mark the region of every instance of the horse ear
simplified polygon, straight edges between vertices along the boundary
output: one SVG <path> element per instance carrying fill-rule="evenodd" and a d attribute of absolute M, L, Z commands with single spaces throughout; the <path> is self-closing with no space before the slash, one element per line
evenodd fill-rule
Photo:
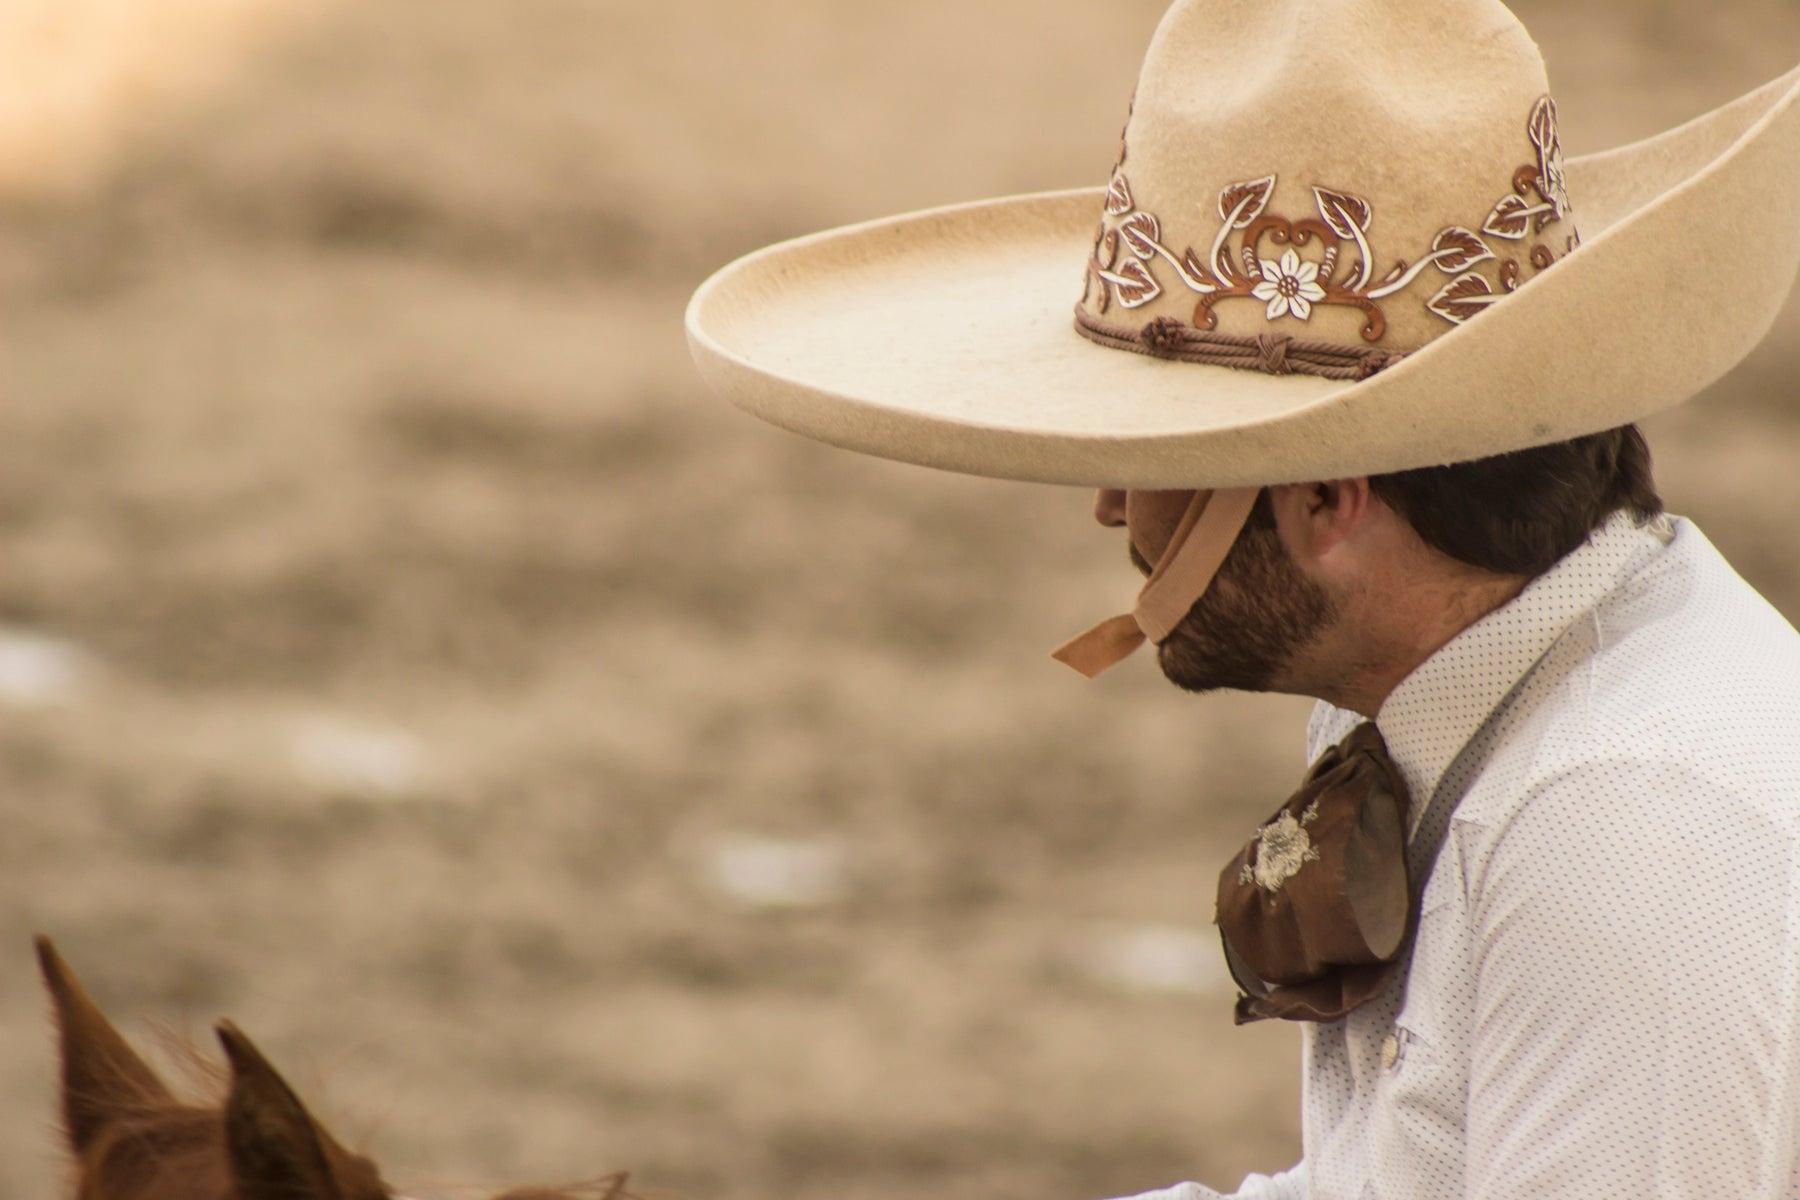
<path fill-rule="evenodd" d="M 71 1146 L 78 1155 L 86 1151 L 105 1126 L 116 1119 L 174 1100 L 161 1080 L 106 1019 L 46 936 L 35 937 L 37 956 L 43 979 L 52 999 L 59 1034 L 64 1118 Z"/>
<path fill-rule="evenodd" d="M 225 1113 L 225 1131 L 229 1161 L 241 1200 L 344 1200 L 324 1149 L 321 1133 L 299 1098 L 248 1038 L 230 1022 L 221 1022 L 215 1029 L 231 1066 L 232 1082 Z"/>

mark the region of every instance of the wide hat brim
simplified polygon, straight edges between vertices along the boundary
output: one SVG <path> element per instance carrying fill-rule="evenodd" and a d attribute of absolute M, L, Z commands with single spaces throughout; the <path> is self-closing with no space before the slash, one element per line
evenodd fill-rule
<path fill-rule="evenodd" d="M 1515 294 L 1371 379 L 1353 384 L 1160 360 L 1091 344 L 1071 327 L 1102 189 L 1021 196 L 884 219 L 774 245 L 726 266 L 697 290 L 686 313 L 690 346 L 706 380 L 740 407 L 781 427 L 849 450 L 968 474 L 1073 485 L 1144 488 L 1243 487 L 1386 472 L 1479 458 L 1623 425 L 1686 400 L 1740 362 L 1769 331 L 1800 264 L 1800 69 L 1693 122 L 1643 142 L 1568 162 L 1569 189 L 1586 244 Z"/>

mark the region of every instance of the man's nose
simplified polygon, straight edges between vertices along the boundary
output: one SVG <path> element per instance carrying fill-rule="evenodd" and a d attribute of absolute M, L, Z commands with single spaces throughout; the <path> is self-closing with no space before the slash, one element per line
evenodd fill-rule
<path fill-rule="evenodd" d="M 1122 527 L 1126 524 L 1127 510 L 1127 492 L 1123 489 L 1099 489 L 1096 494 L 1094 514 L 1096 521 L 1103 526 L 1110 528 Z"/>

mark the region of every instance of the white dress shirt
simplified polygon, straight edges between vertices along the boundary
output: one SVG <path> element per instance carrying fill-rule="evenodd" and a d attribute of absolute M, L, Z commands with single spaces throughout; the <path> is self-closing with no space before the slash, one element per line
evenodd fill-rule
<path fill-rule="evenodd" d="M 1304 1029 L 1303 1163 L 1277 1176 L 1251 1175 L 1236 1194 L 1244 1200 L 1800 1199 L 1800 634 L 1734 573 L 1691 522 L 1663 519 L 1641 526 L 1620 514 L 1508 604 L 1466 630 L 1398 685 L 1376 721 L 1414 797 L 1411 866 L 1417 879 L 1435 834 L 1416 820 L 1438 787 L 1451 789 L 1434 820 L 1450 826 L 1425 890 L 1411 965 L 1384 994 L 1340 1021 Z M 1321 703 L 1308 729 L 1314 758 L 1361 719 Z M 1185 1183 L 1142 1200 L 1210 1200 L 1216 1191 Z"/>

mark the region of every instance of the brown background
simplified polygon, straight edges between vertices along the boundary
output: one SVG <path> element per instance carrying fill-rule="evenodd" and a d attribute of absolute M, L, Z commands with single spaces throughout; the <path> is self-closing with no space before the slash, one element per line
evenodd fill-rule
<path fill-rule="evenodd" d="M 852 459 L 761 428 L 699 392 L 679 330 L 684 297 L 712 266 L 770 239 L 914 206 L 1102 180 L 1158 0 L 616 3 L 609 0 L 376 0 L 285 8 L 271 0 L 14 0 L 0 32 L 0 650 L 70 667 L 60 686 L 0 686 L 0 1199 L 55 1195 L 51 1061 L 27 935 L 50 931 L 128 1030 L 235 1017 L 407 1191 L 445 1197 L 630 1167 L 649 1191 L 700 1198 L 1092 1198 L 1288 1165 L 1297 1153 L 1297 1063 L 1290 1029 L 1235 1030 L 1207 945 L 1212 874 L 1297 771 L 1302 701 L 1178 695 L 1143 661 L 1087 686 L 1045 660 L 1045 647 L 1119 605 L 1135 583 L 1117 539 L 1092 528 L 1082 493 L 975 481 Z M 1800 58 L 1800 9 L 1779 0 L 1520 3 L 1547 50 L 1574 154 L 1654 131 L 1742 92 Z M 1797 322 L 1790 312 L 1767 347 L 1699 403 L 1650 423 L 1665 490 L 1788 615 L 1800 613 Z M 797 843 L 818 876 L 783 906 L 720 886 L 719 866 L 768 849 Z"/>

